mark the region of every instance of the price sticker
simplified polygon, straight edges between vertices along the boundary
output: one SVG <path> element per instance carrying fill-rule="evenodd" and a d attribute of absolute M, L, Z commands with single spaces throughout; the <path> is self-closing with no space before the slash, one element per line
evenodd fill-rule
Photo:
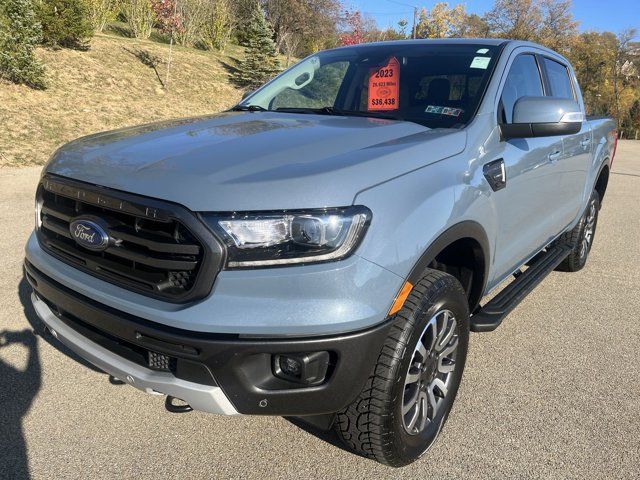
<path fill-rule="evenodd" d="M 368 97 L 368 110 L 397 110 L 399 107 L 399 81 L 400 65 L 398 61 L 395 57 L 391 57 L 386 65 L 372 69 L 369 74 Z"/>

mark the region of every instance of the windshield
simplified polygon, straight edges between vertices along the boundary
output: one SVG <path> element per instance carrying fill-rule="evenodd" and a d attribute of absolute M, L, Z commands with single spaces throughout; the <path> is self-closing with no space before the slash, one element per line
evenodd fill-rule
<path fill-rule="evenodd" d="M 413 121 L 431 128 L 454 128 L 463 126 L 471 120 L 480 102 L 498 55 L 498 49 L 495 45 L 469 44 L 420 44 L 407 42 L 405 46 L 399 43 L 343 48 L 319 53 L 305 59 L 283 73 L 241 102 L 238 107 L 300 113 L 311 113 L 364 116 Z"/>

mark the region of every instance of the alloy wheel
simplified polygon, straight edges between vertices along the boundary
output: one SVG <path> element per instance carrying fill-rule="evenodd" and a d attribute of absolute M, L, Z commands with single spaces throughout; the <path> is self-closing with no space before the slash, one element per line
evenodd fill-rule
<path fill-rule="evenodd" d="M 596 204 L 595 200 L 592 200 L 589 205 L 589 208 L 585 222 L 584 232 L 583 234 L 580 251 L 580 258 L 584 258 L 590 250 L 594 234 L 597 211 Z"/>
<path fill-rule="evenodd" d="M 422 333 L 413 352 L 411 362 L 405 378 L 402 405 L 403 426 L 409 435 L 416 435 L 422 432 L 429 424 L 435 420 L 443 405 L 449 390 L 452 376 L 455 369 L 458 344 L 458 336 L 456 332 L 457 322 L 452 312 L 448 310 L 441 310 L 430 319 Z"/>

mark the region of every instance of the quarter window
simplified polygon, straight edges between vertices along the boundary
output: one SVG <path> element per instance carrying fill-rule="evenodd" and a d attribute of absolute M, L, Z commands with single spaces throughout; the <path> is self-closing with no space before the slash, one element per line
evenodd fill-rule
<path fill-rule="evenodd" d="M 501 98 L 502 104 L 502 119 L 504 123 L 512 123 L 513 110 L 515 103 L 519 98 L 527 96 L 543 96 L 543 91 L 542 84 L 536 60 L 533 55 L 526 54 L 517 56 L 512 64 L 503 89 Z"/>
<path fill-rule="evenodd" d="M 544 62 L 551 92 L 550 91 L 551 96 L 561 98 L 574 99 L 573 91 L 571 87 L 571 83 L 567 68 L 560 63 L 545 57 Z"/>

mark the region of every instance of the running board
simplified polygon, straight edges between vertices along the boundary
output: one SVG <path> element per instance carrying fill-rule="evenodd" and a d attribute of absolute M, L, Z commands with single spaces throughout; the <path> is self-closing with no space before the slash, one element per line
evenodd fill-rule
<path fill-rule="evenodd" d="M 476 332 L 487 332 L 495 330 L 509 313 L 550 273 L 567 257 L 571 249 L 568 245 L 557 245 L 540 254 L 539 258 L 523 272 L 515 275 L 515 279 L 484 306 L 471 316 L 470 323 L 470 330 Z"/>

